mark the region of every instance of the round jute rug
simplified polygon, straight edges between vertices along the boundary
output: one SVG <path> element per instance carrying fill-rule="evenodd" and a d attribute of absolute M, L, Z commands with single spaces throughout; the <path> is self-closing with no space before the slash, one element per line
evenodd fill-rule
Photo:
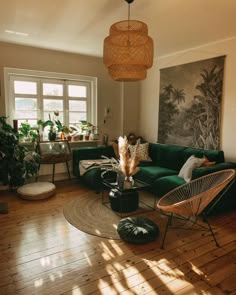
<path fill-rule="evenodd" d="M 129 213 L 122 217 L 119 216 L 114 212 L 106 206 L 102 204 L 101 194 L 96 194 L 93 192 L 88 193 L 77 196 L 72 200 L 67 203 L 64 208 L 64 215 L 68 222 L 80 230 L 89 234 L 95 235 L 100 237 L 112 239 L 120 239 L 120 238 L 117 232 L 117 226 L 120 220 L 126 216 L 129 216 Z M 144 207 L 140 201 L 140 206 L 139 213 L 136 215 L 138 216 L 142 215 L 151 219 L 155 222 L 155 220 L 159 214 L 155 211 L 147 212 L 143 212 L 148 209 Z M 151 197 L 149 201 L 150 201 L 150 205 L 153 204 L 153 197 Z"/>

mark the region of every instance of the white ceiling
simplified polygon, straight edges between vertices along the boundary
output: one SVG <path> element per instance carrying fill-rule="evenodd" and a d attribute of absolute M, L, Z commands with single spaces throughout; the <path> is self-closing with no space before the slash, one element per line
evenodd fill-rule
<path fill-rule="evenodd" d="M 108 35 L 110 24 L 127 18 L 128 12 L 128 4 L 123 0 L 6 0 L 2 0 L 0 11 L 0 41 L 16 43 L 89 55 L 102 56 L 103 48 L 103 40 Z M 137 19 L 146 22 L 149 28 L 149 35 L 153 38 L 155 46 L 155 54 L 160 56 L 183 50 L 219 40 L 229 38 L 236 36 L 236 0 L 135 0 L 131 5 L 131 19 Z"/>

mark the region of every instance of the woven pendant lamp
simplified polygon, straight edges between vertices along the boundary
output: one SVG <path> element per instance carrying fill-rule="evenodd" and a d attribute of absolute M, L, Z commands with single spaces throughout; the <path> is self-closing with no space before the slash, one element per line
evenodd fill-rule
<path fill-rule="evenodd" d="M 146 24 L 137 20 L 130 20 L 130 4 L 134 0 L 124 0 L 129 3 L 128 20 L 126 20 L 115 23 L 110 27 L 109 36 L 105 38 L 104 42 L 103 59 L 104 63 L 107 68 L 112 79 L 116 81 L 133 81 L 144 80 L 147 74 L 147 70 L 153 65 L 153 40 L 148 35 L 148 28 Z"/>

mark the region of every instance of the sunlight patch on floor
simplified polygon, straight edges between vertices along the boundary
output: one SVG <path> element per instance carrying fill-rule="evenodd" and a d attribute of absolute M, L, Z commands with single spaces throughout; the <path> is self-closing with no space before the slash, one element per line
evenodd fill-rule
<path fill-rule="evenodd" d="M 111 259 L 114 258 L 115 258 L 115 256 L 104 242 L 101 242 L 102 250 L 103 248 L 104 252 L 102 254 L 103 257 L 106 261 Z"/>
<path fill-rule="evenodd" d="M 63 276 L 62 272 L 60 271 L 58 271 L 57 274 L 59 278 L 62 278 Z"/>
<path fill-rule="evenodd" d="M 205 277 L 206 279 L 206 276 L 202 270 L 201 270 L 193 264 L 190 262 L 189 263 L 193 271 L 198 275 L 202 277 Z"/>
<path fill-rule="evenodd" d="M 73 286 L 72 291 L 72 295 L 83 295 L 83 294 L 80 290 L 80 288 L 76 285 L 77 286 Z"/>
<path fill-rule="evenodd" d="M 117 224 L 112 224 L 112 227 L 116 229 L 117 229 Z"/>
<path fill-rule="evenodd" d="M 40 259 L 40 262 L 43 267 L 51 265 L 51 262 L 50 257 L 44 257 Z"/>
<path fill-rule="evenodd" d="M 117 284 L 116 283 L 116 287 L 110 286 L 107 285 L 107 282 L 102 279 L 100 279 L 98 283 L 98 288 L 101 294 L 106 295 L 115 295 L 120 294 L 121 291 L 123 291 L 122 285 L 120 284 Z M 119 285 L 120 285 L 120 289 L 119 286 Z"/>
<path fill-rule="evenodd" d="M 51 281 L 55 281 L 55 276 L 52 274 L 50 274 L 49 277 Z"/>
<path fill-rule="evenodd" d="M 89 265 L 90 266 L 92 266 L 92 263 L 86 252 L 83 252 L 83 254 L 85 258 Z"/>
<path fill-rule="evenodd" d="M 43 284 L 43 279 L 41 278 L 37 280 L 34 282 L 34 285 L 36 288 L 42 286 Z"/>
<path fill-rule="evenodd" d="M 114 255 L 112 255 L 112 256 L 107 253 L 102 253 L 102 256 L 105 261 L 108 261 L 112 259 L 113 257 L 114 259 Z"/>
<path fill-rule="evenodd" d="M 109 242 L 113 249 L 116 251 L 117 255 L 121 256 L 122 254 L 123 256 L 124 252 L 121 248 L 116 241 L 109 240 Z"/>

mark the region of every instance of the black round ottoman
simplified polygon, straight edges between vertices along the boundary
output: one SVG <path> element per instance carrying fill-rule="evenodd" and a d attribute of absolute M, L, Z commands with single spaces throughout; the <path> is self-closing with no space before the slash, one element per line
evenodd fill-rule
<path fill-rule="evenodd" d="M 117 231 L 121 239 L 129 243 L 138 244 L 145 244 L 153 241 L 158 237 L 159 233 L 159 229 L 157 225 L 152 221 L 147 218 L 141 217 L 128 217 L 121 220 L 120 221 L 118 225 Z"/>
<path fill-rule="evenodd" d="M 110 203 L 112 210 L 117 211 L 115 212 L 125 213 L 132 212 L 138 209 L 139 205 L 139 195 L 138 191 L 133 190 L 129 191 L 120 191 L 116 189 L 111 189 L 109 196 Z"/>

